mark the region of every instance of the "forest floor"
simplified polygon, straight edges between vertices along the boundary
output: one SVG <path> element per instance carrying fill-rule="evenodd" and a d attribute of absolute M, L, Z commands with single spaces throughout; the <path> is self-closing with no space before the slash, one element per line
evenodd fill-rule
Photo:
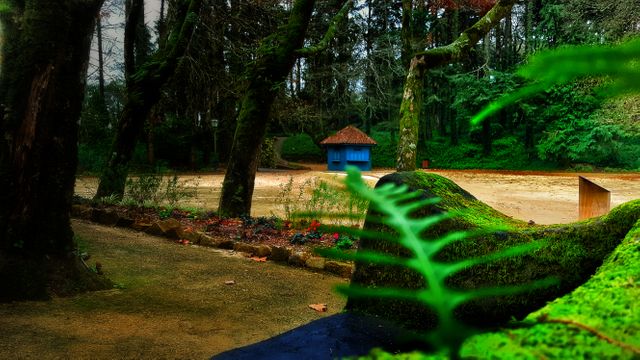
<path fill-rule="evenodd" d="M 118 285 L 116 289 L 85 294 L 69 298 L 56 298 L 46 302 L 24 302 L 0 305 L 0 359 L 131 359 L 135 358 L 172 359 L 204 359 L 221 352 L 269 338 L 306 323 L 341 311 L 346 301 L 332 290 L 333 286 L 348 281 L 339 277 L 278 265 L 272 262 L 257 262 L 231 252 L 196 246 L 182 246 L 166 239 L 124 229 L 107 227 L 76 220 L 72 226 L 82 245 L 91 255 L 90 264 L 98 260 L 103 266 L 104 274 Z M 327 312 L 316 312 L 308 306 L 317 303 L 327 304 Z"/>
<path fill-rule="evenodd" d="M 340 312 L 346 301 L 331 290 L 336 285 L 348 281 L 339 277 L 276 264 L 270 261 L 259 262 L 232 252 L 196 246 L 185 246 L 147 234 L 74 220 L 73 227 L 83 248 L 91 254 L 90 264 L 100 261 L 106 276 L 119 285 L 116 289 L 42 302 L 26 302 L 0 305 L 0 358 L 76 359 L 147 358 L 206 358 L 221 352 L 260 341 L 320 318 Z M 578 182 L 576 173 L 557 173 L 429 170 L 451 179 L 483 201 L 513 217 L 542 224 L 573 222 L 577 215 Z M 323 171 L 323 165 L 315 165 L 311 171 L 264 171 L 257 173 L 253 216 L 281 215 L 282 186 L 292 179 L 295 188 L 314 178 L 331 179 L 342 175 Z M 592 173 L 583 175 L 611 191 L 612 206 L 640 197 L 640 173 Z M 196 185 L 198 194 L 185 205 L 207 209 L 217 202 L 223 173 L 180 176 Z M 89 197 L 94 190 L 95 178 L 81 177 L 75 192 Z M 391 170 L 377 170 L 363 174 L 371 184 Z M 328 312 L 320 313 L 310 309 L 309 304 L 327 304 Z"/>

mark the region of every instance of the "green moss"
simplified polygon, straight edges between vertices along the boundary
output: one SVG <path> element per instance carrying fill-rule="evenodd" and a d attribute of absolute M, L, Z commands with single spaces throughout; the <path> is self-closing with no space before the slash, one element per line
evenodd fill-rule
<path fill-rule="evenodd" d="M 611 338 L 636 347 L 640 347 L 640 308 L 637 304 L 640 294 L 640 221 L 638 221 L 622 242 L 597 271 L 586 283 L 567 295 L 557 299 L 540 309 L 532 313 L 525 319 L 534 326 L 477 336 L 469 340 L 463 349 L 462 355 L 485 358 L 488 353 L 494 358 L 514 358 L 519 354 L 530 354 L 529 358 L 615 358 L 626 359 L 637 358 L 638 354 L 609 343 L 589 332 L 563 324 L 537 322 L 537 318 L 544 315 L 551 319 L 571 320 L 586 325 Z M 615 209 L 618 213 L 625 208 L 640 206 L 637 201 Z"/>
<path fill-rule="evenodd" d="M 513 317 L 521 318 L 552 300 L 568 293 L 586 281 L 621 241 L 640 216 L 640 200 L 627 203 L 615 208 L 606 216 L 572 224 L 547 226 L 530 226 L 524 222 L 512 219 L 483 203 L 446 178 L 433 174 L 421 172 L 401 172 L 382 177 L 377 186 L 389 182 L 406 184 L 413 190 L 421 190 L 425 197 L 438 197 L 442 199 L 439 204 L 422 209 L 415 214 L 420 217 L 446 212 L 459 211 L 461 215 L 436 225 L 424 234 L 424 238 L 435 238 L 456 230 L 484 231 L 485 235 L 475 237 L 452 245 L 444 249 L 439 256 L 441 260 L 450 261 L 486 255 L 516 245 L 543 240 L 544 246 L 532 253 L 470 268 L 449 279 L 448 285 L 464 289 L 527 284 L 532 281 L 550 277 L 558 278 L 558 285 L 517 295 L 483 299 L 465 304 L 458 309 L 456 316 L 463 321 L 482 327 L 503 324 Z M 387 317 L 417 328 L 433 328 L 435 319 L 431 311 L 413 303 L 373 299 L 349 299 L 348 308 Z M 424 286 L 422 278 L 412 271 L 395 267 L 358 263 L 352 282 L 360 285 L 373 286 L 402 287 L 416 289 Z M 409 255 L 396 244 L 381 240 L 362 238 L 360 248 L 395 254 Z M 368 221 L 364 224 L 366 230 L 389 232 L 387 228 Z"/>
<path fill-rule="evenodd" d="M 397 154 L 396 167 L 399 171 L 411 171 L 416 169 L 416 162 L 418 138 L 418 134 L 422 102 L 423 72 L 418 64 L 416 59 L 413 59 L 405 83 L 403 97 L 400 109 L 399 132 L 399 137 Z"/>

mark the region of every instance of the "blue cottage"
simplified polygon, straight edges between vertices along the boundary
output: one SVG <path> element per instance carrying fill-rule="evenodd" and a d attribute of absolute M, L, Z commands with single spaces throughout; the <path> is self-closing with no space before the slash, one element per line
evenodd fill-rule
<path fill-rule="evenodd" d="M 365 171 L 371 170 L 372 165 L 371 152 L 371 148 L 377 144 L 377 143 L 363 132 L 355 127 L 348 126 L 343 129 L 321 141 L 320 144 L 327 148 L 327 156 L 328 170 L 333 171 L 343 171 L 347 165 L 357 166 L 360 170 Z"/>

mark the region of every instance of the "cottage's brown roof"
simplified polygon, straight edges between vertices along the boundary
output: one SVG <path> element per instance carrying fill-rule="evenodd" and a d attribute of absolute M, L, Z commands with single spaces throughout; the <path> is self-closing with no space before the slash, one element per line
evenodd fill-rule
<path fill-rule="evenodd" d="M 371 138 L 365 134 L 365 133 L 353 126 L 349 125 L 336 133 L 336 134 L 328 137 L 320 142 L 321 145 L 346 144 L 371 145 L 376 145 L 377 143 Z"/>

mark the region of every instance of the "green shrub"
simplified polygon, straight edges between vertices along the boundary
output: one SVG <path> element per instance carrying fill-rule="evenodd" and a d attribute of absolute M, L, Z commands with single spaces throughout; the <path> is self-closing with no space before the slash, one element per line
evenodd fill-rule
<path fill-rule="evenodd" d="M 81 173 L 83 172 L 96 173 L 100 173 L 106 164 L 107 158 L 108 149 L 104 147 L 100 146 L 93 146 L 89 144 L 78 144 L 78 164 L 77 171 Z"/>
<path fill-rule="evenodd" d="M 463 142 L 456 146 L 450 145 L 448 139 L 438 138 L 431 141 L 427 142 L 424 148 L 419 150 L 418 155 L 419 160 L 426 159 L 430 160 L 430 167 L 441 169 L 509 169 L 513 170 L 534 169 L 552 169 L 557 167 L 553 162 L 541 160 L 535 157 L 530 158 L 522 140 L 515 136 L 508 136 L 494 140 L 492 153 L 488 155 L 484 155 L 482 151 L 482 145 L 468 142 Z"/>
<path fill-rule="evenodd" d="M 291 221 L 295 220 L 300 223 L 312 223 L 312 221 L 323 214 L 330 213 L 338 213 L 348 215 L 348 220 L 343 222 L 347 225 L 358 225 L 365 217 L 368 205 L 368 201 L 358 197 L 353 196 L 345 190 L 318 178 L 308 179 L 300 184 L 294 184 L 292 176 L 288 181 L 280 186 L 280 192 L 277 197 L 278 205 L 282 207 L 285 221 Z"/>
<path fill-rule="evenodd" d="M 548 130 L 537 146 L 538 154 L 541 159 L 548 159 L 566 165 L 577 162 L 582 163 L 588 163 L 602 166 L 619 164 L 619 156 L 626 134 L 619 126 L 600 124 L 590 118 L 584 119 L 568 117 L 553 124 Z"/>
<path fill-rule="evenodd" d="M 159 203 L 159 191 L 163 176 L 154 174 L 143 174 L 135 178 L 128 178 L 126 184 L 126 194 L 125 199 L 129 200 L 138 205 L 141 206 L 146 202 Z"/>
<path fill-rule="evenodd" d="M 371 153 L 372 159 L 372 167 L 379 167 L 394 168 L 396 164 L 397 142 L 397 137 L 395 133 L 389 132 L 373 132 L 370 137 L 377 142 L 377 145 L 372 147 Z"/>
<path fill-rule="evenodd" d="M 309 135 L 303 133 L 289 137 L 283 142 L 282 149 L 282 157 L 287 160 L 293 161 L 297 161 L 301 160 L 321 162 L 323 157 L 323 151 L 317 146 Z"/>
<path fill-rule="evenodd" d="M 353 248 L 354 244 L 354 241 L 347 235 L 342 234 L 335 241 L 335 245 L 333 246 L 337 249 L 342 250 L 347 250 Z"/>
<path fill-rule="evenodd" d="M 190 198 L 195 196 L 195 190 L 188 188 L 186 182 L 180 182 L 176 174 L 165 180 L 162 175 L 156 174 L 143 174 L 136 177 L 127 179 L 123 203 L 139 206 L 150 205 L 157 206 L 162 203 L 166 203 L 171 207 L 175 207 L 179 201 Z"/>

